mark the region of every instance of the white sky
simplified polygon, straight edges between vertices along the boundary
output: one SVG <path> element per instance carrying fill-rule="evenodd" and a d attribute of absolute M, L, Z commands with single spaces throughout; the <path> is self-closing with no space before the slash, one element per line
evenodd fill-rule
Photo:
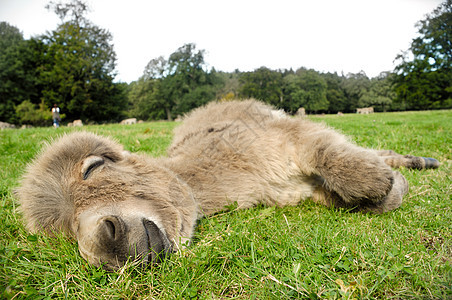
<path fill-rule="evenodd" d="M 370 78 L 376 76 L 382 71 L 393 70 L 393 62 L 397 54 L 409 48 L 411 41 L 418 34 L 414 24 L 444 1 L 438 0 L 277 0 L 273 1 L 259 0 L 122 0 L 87 0 L 92 12 L 87 15 L 93 23 L 112 32 L 117 59 L 117 81 L 131 82 L 141 76 L 147 63 L 152 59 L 162 55 L 166 58 L 184 44 L 194 42 L 198 49 L 206 50 L 205 60 L 209 66 L 221 71 L 251 71 L 262 66 L 277 69 L 307 67 L 323 72 L 356 73 L 363 69 Z M 5 21 L 19 28 L 27 38 L 55 29 L 59 21 L 55 14 L 44 9 L 49 0 L 0 0 L 0 21 Z"/>

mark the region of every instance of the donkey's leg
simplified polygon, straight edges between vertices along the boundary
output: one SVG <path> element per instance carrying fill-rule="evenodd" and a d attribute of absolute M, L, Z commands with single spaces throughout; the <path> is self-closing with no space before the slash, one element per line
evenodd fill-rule
<path fill-rule="evenodd" d="M 393 171 L 383 155 L 394 154 L 393 152 L 379 152 L 354 145 L 344 135 L 316 123 L 296 121 L 285 121 L 282 127 L 289 131 L 295 148 L 295 152 L 299 159 L 298 163 L 301 174 L 318 177 L 320 183 L 316 185 L 313 195 L 314 201 L 339 207 L 356 208 L 360 210 L 379 212 L 383 212 L 400 206 L 403 196 L 408 190 L 408 184 L 405 178 L 398 172 Z"/>
<path fill-rule="evenodd" d="M 375 203 L 364 203 L 357 209 L 364 212 L 383 213 L 397 208 L 401 205 L 403 196 L 408 192 L 408 183 L 404 176 L 400 173 L 394 170 L 394 183 L 392 188 L 388 195 L 384 198 L 382 202 L 377 204 Z"/>
<path fill-rule="evenodd" d="M 413 155 L 402 155 L 395 152 L 391 150 L 376 150 L 375 152 L 384 159 L 385 163 L 394 168 L 404 167 L 409 168 L 415 169 L 419 169 L 438 168 L 440 164 L 436 159 L 432 158 L 412 156 Z"/>
<path fill-rule="evenodd" d="M 383 201 L 393 188 L 394 180 L 394 173 L 381 157 L 377 155 L 374 151 L 365 149 L 348 142 L 343 136 L 333 131 L 324 129 L 311 133 L 304 132 L 302 139 L 300 141 L 300 155 L 302 163 L 307 164 L 309 169 L 304 170 L 304 174 L 311 174 L 319 176 L 324 180 L 323 186 L 325 190 L 333 192 L 339 196 L 347 206 L 361 206 L 361 202 L 368 202 L 378 204 Z"/>
<path fill-rule="evenodd" d="M 347 202 L 334 191 L 328 190 L 324 185 L 319 185 L 314 189 L 313 198 L 314 202 L 330 207 L 343 208 L 349 208 L 353 211 L 369 212 L 378 213 L 383 213 L 398 208 L 402 203 L 403 196 L 408 192 L 408 182 L 399 172 L 395 171 L 393 172 L 394 178 L 394 183 L 389 193 L 382 200 L 377 202 L 367 199 L 361 199 L 361 201 L 353 203 L 351 202 Z"/>

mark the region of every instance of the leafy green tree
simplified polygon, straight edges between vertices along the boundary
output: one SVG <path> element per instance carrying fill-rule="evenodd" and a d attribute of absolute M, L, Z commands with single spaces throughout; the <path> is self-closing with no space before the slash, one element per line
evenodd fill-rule
<path fill-rule="evenodd" d="M 167 101 L 171 103 L 173 115 L 181 115 L 189 111 L 194 108 L 201 106 L 214 99 L 215 99 L 215 93 L 212 89 L 215 80 L 213 72 L 208 72 L 204 69 L 205 65 L 204 56 L 205 50 L 196 50 L 195 44 L 186 44 L 170 55 L 168 62 L 168 74 L 165 79 L 163 86 Z"/>
<path fill-rule="evenodd" d="M 161 79 L 167 76 L 169 71 L 168 61 L 162 56 L 157 57 L 159 58 L 151 59 L 150 61 L 146 66 L 142 76 L 143 80 L 156 79 Z"/>
<path fill-rule="evenodd" d="M 298 97 L 298 95 L 302 89 L 301 86 L 300 79 L 297 75 L 293 74 L 289 74 L 283 78 L 284 83 L 283 86 L 283 102 L 282 106 L 285 111 L 293 114 L 296 113 L 299 108 L 303 106 L 303 102 L 301 97 Z"/>
<path fill-rule="evenodd" d="M 372 106 L 378 111 L 382 111 L 386 112 L 388 108 L 390 108 L 393 100 L 395 97 L 390 77 L 393 75 L 388 72 L 382 72 L 378 77 L 372 78 L 370 82 L 370 86 L 369 90 L 362 95 L 357 104 L 361 107 L 368 107 Z"/>
<path fill-rule="evenodd" d="M 246 72 L 241 74 L 240 79 L 241 86 L 239 92 L 239 96 L 245 98 L 254 98 L 273 105 L 282 109 L 283 91 L 282 89 L 283 85 L 283 77 L 280 72 L 271 70 L 265 67 L 262 67 L 252 72 Z"/>
<path fill-rule="evenodd" d="M 204 50 L 197 50 L 195 44 L 190 43 L 183 46 L 169 56 L 168 61 L 161 57 L 151 60 L 146 67 L 142 79 L 152 85 L 152 95 L 148 95 L 147 106 L 159 111 L 164 110 L 168 120 L 172 120 L 174 115 L 181 115 L 210 101 L 215 99 L 217 86 L 218 86 L 216 73 L 213 69 L 210 73 L 205 69 Z"/>
<path fill-rule="evenodd" d="M 182 115 L 187 112 L 191 111 L 193 109 L 204 105 L 210 101 L 215 100 L 216 96 L 216 90 L 214 85 L 203 84 L 195 87 L 183 96 L 180 101 L 177 102 L 177 105 L 174 110 L 174 113 L 178 115 Z"/>
<path fill-rule="evenodd" d="M 18 117 L 21 123 L 34 125 L 35 126 L 42 126 L 47 124 L 51 122 L 52 116 L 50 109 L 42 102 L 39 106 L 39 108 L 35 107 L 38 105 L 32 104 L 30 100 L 25 100 L 15 108 Z"/>
<path fill-rule="evenodd" d="M 51 2 L 47 8 L 53 9 L 60 18 L 62 22 L 57 29 L 43 36 L 42 39 L 49 47 L 47 55 L 53 57 L 53 61 L 45 67 L 42 73 L 45 88 L 43 94 L 46 105 L 59 104 L 62 110 L 66 112 L 69 119 L 76 119 L 80 118 L 84 120 L 101 121 L 117 120 L 121 118 L 127 106 L 127 100 L 120 85 L 113 83 L 116 58 L 112 43 L 112 36 L 107 30 L 100 28 L 89 21 L 84 16 L 88 8 L 83 1 L 73 0 L 72 2 L 65 4 Z M 64 21 L 67 17 L 71 17 L 68 21 Z"/>
<path fill-rule="evenodd" d="M 340 76 L 336 73 L 326 73 L 321 75 L 326 82 L 327 86 L 326 96 L 329 103 L 328 110 L 329 113 L 345 112 L 347 105 L 347 99 L 345 95 L 344 88 L 343 90 L 342 85 L 344 80 L 344 76 Z"/>
<path fill-rule="evenodd" d="M 26 88 L 28 85 L 28 77 L 23 65 L 23 53 L 26 48 L 24 46 L 25 42 L 21 33 L 18 28 L 12 26 L 5 22 L 0 22 L 0 120 L 12 123 L 18 120 L 15 115 L 15 106 L 29 98 L 28 90 Z"/>
<path fill-rule="evenodd" d="M 240 70 L 236 70 L 230 73 L 224 72 L 217 72 L 217 78 L 219 85 L 216 94 L 216 99 L 227 100 L 233 100 L 238 98 L 240 86 L 239 78 L 240 76 Z"/>
<path fill-rule="evenodd" d="M 397 95 L 397 101 L 401 102 L 405 108 L 410 109 L 444 108 L 452 106 L 452 0 L 447 0 L 441 4 L 430 14 L 423 20 L 419 21 L 416 25 L 418 29 L 418 36 L 412 42 L 409 50 L 397 56 L 398 64 L 395 69 L 394 84 Z"/>
<path fill-rule="evenodd" d="M 68 17 L 73 21 L 80 25 L 82 25 L 86 20 L 84 16 L 89 10 L 89 6 L 84 2 L 80 0 L 73 0 L 66 3 L 50 1 L 46 6 L 46 9 L 54 11 L 60 19 L 62 21 Z"/>
<path fill-rule="evenodd" d="M 37 105 L 41 103 L 42 93 L 42 83 L 41 72 L 46 61 L 52 60 L 46 55 L 47 51 L 47 46 L 37 38 L 33 38 L 29 40 L 24 40 L 20 31 L 16 27 L 12 26 L 5 22 L 0 22 L 0 116 L 0 120 L 6 121 L 12 123 L 20 121 L 16 115 L 15 107 L 24 101 L 28 100 L 32 103 Z"/>
<path fill-rule="evenodd" d="M 344 79 L 342 83 L 342 87 L 344 91 L 345 96 L 347 100 L 345 107 L 345 112 L 352 112 L 356 111 L 356 108 L 360 107 L 359 103 L 358 103 L 362 96 L 368 92 L 370 87 L 370 80 L 365 73 L 362 71 L 358 73 L 349 73 Z"/>
<path fill-rule="evenodd" d="M 301 68 L 294 74 L 287 75 L 284 79 L 285 81 L 285 92 L 288 97 L 284 102 L 285 104 L 285 110 L 294 113 L 301 107 L 304 107 L 307 111 L 314 112 L 326 111 L 328 108 L 328 101 L 326 96 L 327 86 L 326 81 L 321 77 L 319 73 L 313 70 L 308 70 Z"/>
<path fill-rule="evenodd" d="M 137 80 L 131 83 L 129 87 L 128 97 L 131 108 L 129 112 L 130 117 L 133 117 L 144 120 L 158 120 L 165 119 L 166 113 L 161 101 L 156 97 L 157 91 L 160 84 L 159 80 L 155 79 L 147 79 L 144 75 Z"/>
<path fill-rule="evenodd" d="M 168 95 L 164 89 L 164 81 L 169 72 L 169 68 L 168 61 L 162 56 L 150 60 L 146 66 L 142 76 L 132 85 L 129 96 L 129 100 L 133 103 L 134 108 L 132 112 L 134 116 L 142 116 L 141 118 L 145 120 L 167 119 L 172 121 L 172 103 L 167 99 Z"/>

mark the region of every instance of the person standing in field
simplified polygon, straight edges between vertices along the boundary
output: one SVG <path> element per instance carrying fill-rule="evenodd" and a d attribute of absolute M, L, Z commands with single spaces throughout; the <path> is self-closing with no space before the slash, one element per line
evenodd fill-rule
<path fill-rule="evenodd" d="M 53 107 L 52 109 L 52 113 L 53 125 L 56 129 L 57 128 L 59 127 L 59 123 L 61 119 L 60 116 L 60 110 L 56 103 Z"/>

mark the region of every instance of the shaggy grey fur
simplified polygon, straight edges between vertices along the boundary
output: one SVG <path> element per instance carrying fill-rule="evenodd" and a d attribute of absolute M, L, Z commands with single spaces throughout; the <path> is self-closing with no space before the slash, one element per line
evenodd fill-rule
<path fill-rule="evenodd" d="M 342 135 L 322 125 L 303 119 L 288 118 L 284 113 L 254 100 L 210 104 L 190 113 L 176 130 L 173 142 L 166 158 L 150 158 L 145 155 L 127 153 L 120 145 L 108 138 L 85 132 L 78 132 L 64 136 L 47 147 L 29 166 L 18 191 L 18 196 L 27 226 L 31 231 L 63 231 L 78 239 L 80 253 L 92 264 L 115 268 L 121 266 L 129 259 L 145 263 L 157 262 L 162 259 L 161 255 L 184 245 L 192 236 L 197 218 L 221 211 L 226 206 L 236 202 L 239 208 L 248 208 L 260 204 L 281 206 L 294 205 L 308 198 L 327 206 L 343 207 L 358 211 L 381 213 L 400 207 L 409 185 L 399 172 L 393 171 L 390 167 L 435 168 L 440 164 L 434 159 L 400 155 L 392 151 L 375 151 L 356 146 Z"/>

